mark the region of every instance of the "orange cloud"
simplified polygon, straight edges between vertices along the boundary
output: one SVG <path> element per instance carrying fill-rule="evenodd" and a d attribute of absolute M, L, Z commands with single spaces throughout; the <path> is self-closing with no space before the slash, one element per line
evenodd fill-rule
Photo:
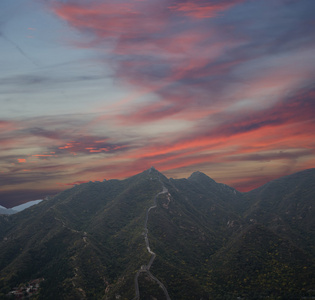
<path fill-rule="evenodd" d="M 46 154 L 37 154 L 35 155 L 31 155 L 34 157 L 56 157 L 56 155 L 52 155 L 48 154 L 50 155 Z"/>

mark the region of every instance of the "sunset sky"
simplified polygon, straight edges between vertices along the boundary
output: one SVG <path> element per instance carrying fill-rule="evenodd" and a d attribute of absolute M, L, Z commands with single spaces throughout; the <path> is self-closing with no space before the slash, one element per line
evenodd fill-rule
<path fill-rule="evenodd" d="M 315 166 L 315 0 L 309 0 L 114 0 L 0 0 L 0 104 L 0 205 L 9 207 L 69 188 L 76 183 L 114 178 L 122 179 L 138 173 L 153 166 L 168 177 L 178 178 L 187 177 L 198 169 L 218 182 L 222 182 L 242 191 L 247 191 L 278 177 Z"/>

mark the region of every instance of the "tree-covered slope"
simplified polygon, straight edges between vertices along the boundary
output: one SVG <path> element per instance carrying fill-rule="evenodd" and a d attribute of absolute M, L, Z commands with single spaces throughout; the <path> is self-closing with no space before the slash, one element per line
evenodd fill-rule
<path fill-rule="evenodd" d="M 105 289 L 110 294 L 111 287 L 126 274 L 133 280 L 133 273 L 141 264 L 141 259 L 146 259 L 148 255 L 142 242 L 141 233 L 145 210 L 161 187 L 160 182 L 152 180 L 147 175 L 143 174 L 135 180 L 131 179 L 120 181 L 116 180 L 99 183 L 89 183 L 80 185 L 61 193 L 52 199 L 10 217 L 10 225 L 3 234 L 3 239 L 0 245 L 1 290 L 4 295 L 13 287 L 32 278 L 45 277 L 41 294 L 41 299 L 77 299 L 81 297 L 85 298 L 98 299 L 103 298 Z"/>
<path fill-rule="evenodd" d="M 267 226 L 282 236 L 290 240 L 295 244 L 297 244 L 305 250 L 315 256 L 315 220 L 314 216 L 315 190 L 315 169 L 309 169 L 304 171 L 280 178 L 270 182 L 259 188 L 244 194 L 250 205 L 245 214 L 246 219 L 252 223 L 261 223 Z"/>
<path fill-rule="evenodd" d="M 253 224 L 246 227 L 237 238 L 231 239 L 227 247 L 223 247 L 212 257 L 209 280 L 214 298 L 219 299 L 235 299 L 240 296 L 243 299 L 302 299 L 300 298 L 311 296 L 315 284 L 313 276 L 315 271 L 314 264 L 314 258 L 290 241 L 276 234 L 275 232 L 260 224 Z"/>
<path fill-rule="evenodd" d="M 168 299 L 161 285 L 167 290 L 170 299 L 263 299 L 298 299 L 311 296 L 315 288 L 312 275 L 314 271 L 314 226 L 312 207 L 315 195 L 314 186 L 314 170 L 308 170 L 279 179 L 251 192 L 243 194 L 223 184 L 217 183 L 203 173 L 195 172 L 187 179 L 169 179 L 152 168 L 125 180 L 114 180 L 81 184 L 63 192 L 52 198 L 12 216 L 0 216 L 0 298 L 5 296 L 12 288 L 36 278 L 44 278 L 37 299 Z M 135 297 L 138 283 L 139 298 Z M 145 244 L 145 235 L 148 239 L 150 245 Z"/>

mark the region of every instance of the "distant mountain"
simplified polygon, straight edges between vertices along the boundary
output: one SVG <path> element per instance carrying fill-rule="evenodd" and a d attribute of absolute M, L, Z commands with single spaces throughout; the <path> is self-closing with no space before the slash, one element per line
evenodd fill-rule
<path fill-rule="evenodd" d="M 0 206 L 0 215 L 3 214 L 13 214 L 17 212 L 18 211 L 16 211 L 12 209 L 8 209 L 2 206 Z"/>
<path fill-rule="evenodd" d="M 9 209 L 6 208 L 2 206 L 0 206 L 0 215 L 3 214 L 9 215 L 10 214 L 14 214 L 32 206 L 41 202 L 43 200 L 35 200 L 13 207 Z"/>
<path fill-rule="evenodd" d="M 241 193 L 230 187 L 216 182 L 201 172 L 195 172 L 187 179 L 169 179 L 155 169 L 151 168 L 125 180 L 110 180 L 103 182 L 90 182 L 76 186 L 15 215 L 0 216 L 0 299 L 4 298 L 15 287 L 39 278 L 44 278 L 37 299 L 207 299 L 298 299 L 315 297 L 314 268 L 315 264 L 314 241 L 314 214 L 312 208 L 315 196 L 315 168 L 278 179 L 248 193 Z"/>
<path fill-rule="evenodd" d="M 43 200 L 32 200 L 34 201 L 30 201 L 14 207 L 12 209 L 17 212 L 23 211 L 23 210 L 28 208 L 41 202 Z"/>

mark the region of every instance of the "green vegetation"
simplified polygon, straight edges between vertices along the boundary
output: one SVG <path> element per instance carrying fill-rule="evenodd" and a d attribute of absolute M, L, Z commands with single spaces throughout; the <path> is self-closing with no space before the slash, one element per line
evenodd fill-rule
<path fill-rule="evenodd" d="M 315 170 L 311 169 L 276 180 L 256 190 L 243 194 L 223 184 L 219 184 L 200 172 L 193 173 L 189 179 L 171 180 L 152 169 L 122 181 L 91 182 L 79 185 L 22 212 L 12 216 L 0 216 L 0 298 L 4 299 L 12 288 L 37 278 L 45 278 L 35 299 L 133 299 L 135 295 L 135 276 L 137 271 L 151 259 L 145 245 L 143 233 L 146 210 L 153 205 L 155 195 L 161 191 L 163 186 L 167 188 L 169 193 L 160 194 L 157 199 L 157 207 L 150 211 L 148 225 L 150 246 L 157 256 L 150 270 L 166 287 L 171 299 L 296 299 L 315 297 L 314 266 L 314 214 L 312 210 L 315 194 Z M 139 281 L 140 299 L 165 299 L 163 291 L 145 272 L 140 272 Z"/>

